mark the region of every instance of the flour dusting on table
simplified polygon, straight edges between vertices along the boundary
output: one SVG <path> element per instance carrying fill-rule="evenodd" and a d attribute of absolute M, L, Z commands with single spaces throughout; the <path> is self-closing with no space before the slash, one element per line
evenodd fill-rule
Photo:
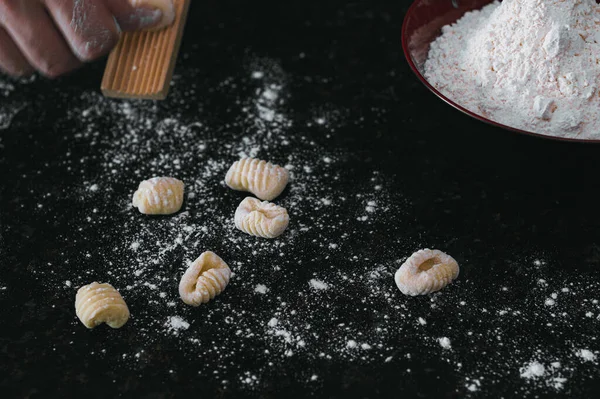
<path fill-rule="evenodd" d="M 20 209 L 46 225 L 78 232 L 69 236 L 45 237 L 57 251 L 34 255 L 26 275 L 51 297 L 58 310 L 74 316 L 67 331 L 95 357 L 108 359 L 117 367 L 143 371 L 152 361 L 157 348 L 179 352 L 189 362 L 165 366 L 164 373 L 174 377 L 191 370 L 227 389 L 261 392 L 278 371 L 299 363 L 305 366 L 294 376 L 317 390 L 323 380 L 323 364 L 342 368 L 393 369 L 401 379 L 425 375 L 414 358 L 432 364 L 442 378 L 452 378 L 458 397 L 469 397 L 506 387 L 507 379 L 515 386 L 513 396 L 546 395 L 572 390 L 578 383 L 594 376 L 599 347 L 597 340 L 600 283 L 588 276 L 565 275 L 552 269 L 553 260 L 540 253 L 515 254 L 513 258 L 493 259 L 506 265 L 506 275 L 489 275 L 485 265 L 473 264 L 466 254 L 452 252 L 461 265 L 461 276 L 449 288 L 427 297 L 405 298 L 394 285 L 393 274 L 412 251 L 438 244 L 451 247 L 450 237 L 440 237 L 437 243 L 425 242 L 417 235 L 406 239 L 405 228 L 415 223 L 409 192 L 390 191 L 388 183 L 395 178 L 338 145 L 334 132 L 345 133 L 348 112 L 317 103 L 308 114 L 298 115 L 294 108 L 293 77 L 287 76 L 281 65 L 271 59 L 252 60 L 244 76 L 225 77 L 217 86 L 204 87 L 194 70 L 181 70 L 167 103 L 108 100 L 92 90 L 77 94 L 56 124 L 75 124 L 74 128 L 53 138 L 65 154 L 45 166 L 40 163 L 39 178 L 30 190 L 39 205 L 33 209 Z M 287 231 L 277 239 L 267 241 L 245 235 L 234 228 L 233 214 L 245 194 L 228 189 L 222 181 L 231 163 L 243 156 L 254 156 L 284 165 L 290 172 L 290 185 L 275 202 L 289 210 L 291 223 Z M 111 283 L 121 292 L 131 311 L 131 321 L 116 334 L 100 327 L 92 333 L 81 327 L 72 310 L 76 289 L 95 280 Z M 188 264 L 208 249 L 225 259 L 233 273 L 227 289 L 212 302 L 193 308 L 183 304 L 178 295 L 178 283 Z M 174 176 L 186 182 L 186 195 L 181 212 L 171 216 L 148 217 L 131 208 L 131 196 L 142 179 L 162 175 Z M 230 118 L 213 119 L 210 107 L 223 107 L 223 102 L 212 103 L 210 98 L 229 98 L 234 93 L 245 93 L 228 102 Z M 0 296 L 9 295 L 10 283 L 1 281 Z M 57 169 L 68 186 L 55 186 Z M 531 368 L 532 361 L 543 366 L 543 375 Z M 308 125 L 318 130 L 319 134 L 306 135 Z M 240 356 L 251 357 L 256 362 L 239 362 Z M 553 347 L 545 344 L 549 337 L 557 342 Z M 115 350 L 126 340 L 127 350 Z M 575 335 L 572 326 L 583 326 Z"/>

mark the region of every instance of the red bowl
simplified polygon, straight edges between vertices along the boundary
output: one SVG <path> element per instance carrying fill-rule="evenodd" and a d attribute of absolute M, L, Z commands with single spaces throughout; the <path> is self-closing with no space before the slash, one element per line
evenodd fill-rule
<path fill-rule="evenodd" d="M 558 137 L 517 129 L 491 120 L 467 109 L 456 103 L 441 93 L 428 82 L 423 74 L 423 68 L 429 52 L 430 45 L 441 33 L 441 27 L 453 23 L 463 16 L 466 12 L 481 8 L 493 2 L 493 0 L 415 0 L 409 9 L 404 19 L 402 30 L 402 44 L 405 56 L 412 70 L 423 84 L 436 95 L 450 105 L 468 115 L 474 118 L 497 127 L 515 132 L 553 140 L 577 142 L 596 143 L 600 142 L 598 139 L 583 139 Z"/>

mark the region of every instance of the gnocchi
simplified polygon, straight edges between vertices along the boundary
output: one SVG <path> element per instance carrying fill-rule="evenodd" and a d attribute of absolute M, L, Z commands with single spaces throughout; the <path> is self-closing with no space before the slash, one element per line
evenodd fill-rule
<path fill-rule="evenodd" d="M 179 294 L 184 303 L 193 306 L 198 306 L 213 299 L 223 291 L 229 283 L 231 271 L 228 265 L 217 255 L 210 250 L 201 254 L 190 266 L 186 271 L 181 279 L 179 286 Z"/>
<path fill-rule="evenodd" d="M 429 294 L 440 290 L 449 284 L 458 277 L 459 271 L 459 266 L 454 258 L 438 250 L 424 249 L 416 252 L 409 257 L 401 266 L 395 274 L 395 281 L 398 287 L 403 294 L 412 296 Z"/>
<path fill-rule="evenodd" d="M 266 161 L 253 158 L 243 158 L 232 165 L 228 171 L 225 180 L 226 184 L 232 189 L 240 191 L 247 191 L 253 194 L 261 200 L 271 201 L 282 193 L 288 183 L 289 177 L 288 171 L 284 168 Z"/>
<path fill-rule="evenodd" d="M 248 197 L 241 202 L 236 211 L 234 219 L 236 228 L 250 235 L 266 238 L 273 238 L 277 237 L 283 233 L 289 224 L 289 216 L 287 210 L 282 207 L 266 201 L 262 202 L 256 198 Z"/>
<path fill-rule="evenodd" d="M 129 310 L 124 300 L 118 291 L 111 285 L 107 283 L 100 284 L 97 281 L 80 288 L 76 295 L 75 307 L 77 316 L 80 320 L 88 329 L 92 329 L 101 323 L 105 323 L 114 329 L 122 327 L 128 320 L 130 316 Z"/>
<path fill-rule="evenodd" d="M 176 178 L 168 177 L 156 177 L 142 181 L 133 196 L 132 205 L 137 208 L 142 214 L 159 215 L 166 215 L 178 212 L 182 208 L 184 193 L 184 183 Z"/>

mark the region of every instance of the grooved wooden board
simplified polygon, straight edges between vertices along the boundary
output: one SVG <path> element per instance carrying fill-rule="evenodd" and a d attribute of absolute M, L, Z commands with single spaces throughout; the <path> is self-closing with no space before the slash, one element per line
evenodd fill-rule
<path fill-rule="evenodd" d="M 148 31 L 123 33 L 118 44 L 109 56 L 101 85 L 101 91 L 106 97 L 162 100 L 166 98 L 169 90 L 173 72 L 175 66 L 191 0 L 173 0 L 176 11 L 176 18 L 174 24 L 167 28 L 159 31 Z"/>

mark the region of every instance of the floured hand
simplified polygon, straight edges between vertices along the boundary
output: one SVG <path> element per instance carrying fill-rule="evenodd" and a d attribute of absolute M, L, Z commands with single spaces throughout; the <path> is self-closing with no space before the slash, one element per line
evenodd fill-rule
<path fill-rule="evenodd" d="M 118 42 L 120 32 L 164 27 L 173 21 L 174 15 L 172 0 L 0 0 L 0 70 L 14 76 L 22 76 L 38 71 L 47 77 L 54 78 L 74 70 L 86 62 L 92 61 L 107 54 Z"/>

